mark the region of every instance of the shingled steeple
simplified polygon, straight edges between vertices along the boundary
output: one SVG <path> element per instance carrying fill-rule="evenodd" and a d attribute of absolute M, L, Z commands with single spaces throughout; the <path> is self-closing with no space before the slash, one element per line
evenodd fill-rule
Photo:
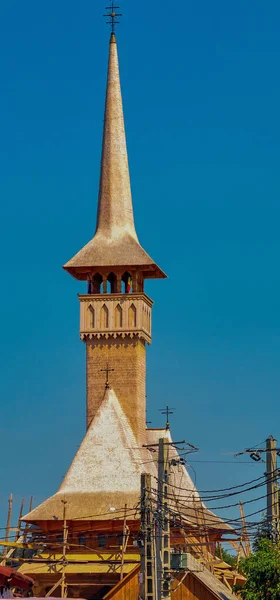
<path fill-rule="evenodd" d="M 97 220 L 96 230 L 93 239 L 85 246 L 69 261 L 64 265 L 65 269 L 77 279 L 87 279 L 88 273 L 108 267 L 135 267 L 142 272 L 144 279 L 148 277 L 157 278 L 166 276 L 141 246 L 139 242 L 135 228 L 132 201 L 122 100 L 116 38 L 113 32 L 110 38 L 106 99 L 103 138 Z"/>

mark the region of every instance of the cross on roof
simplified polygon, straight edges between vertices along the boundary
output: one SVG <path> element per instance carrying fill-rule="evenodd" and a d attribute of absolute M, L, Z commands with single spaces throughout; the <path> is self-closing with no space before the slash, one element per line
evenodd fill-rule
<path fill-rule="evenodd" d="M 110 20 L 105 23 L 111 25 L 111 32 L 114 33 L 116 23 L 117 24 L 119 24 L 119 20 L 117 20 L 117 18 L 123 16 L 121 15 L 123 14 L 115 12 L 117 11 L 115 10 L 120 8 L 114 4 L 114 0 L 111 0 L 111 5 L 106 7 L 105 7 L 108 12 L 109 13 L 102 15 L 105 17 L 109 18 Z"/>
<path fill-rule="evenodd" d="M 166 430 L 169 430 L 170 428 L 169 415 L 171 414 L 175 414 L 172 412 L 176 409 L 174 408 L 169 408 L 169 407 L 167 404 L 165 409 L 159 409 L 160 413 L 166 415 Z"/>
<path fill-rule="evenodd" d="M 108 362 L 105 369 L 101 369 L 100 372 L 105 372 L 106 374 L 106 376 L 105 389 L 109 389 L 109 373 L 114 371 L 114 369 L 113 368 L 109 368 L 109 364 Z"/>

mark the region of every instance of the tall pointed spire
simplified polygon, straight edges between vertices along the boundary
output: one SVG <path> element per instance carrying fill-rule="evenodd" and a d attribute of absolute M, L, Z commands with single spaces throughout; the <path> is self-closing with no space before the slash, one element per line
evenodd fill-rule
<path fill-rule="evenodd" d="M 165 277 L 165 275 L 140 245 L 135 228 L 133 211 L 126 141 L 120 79 L 116 37 L 112 31 L 110 39 L 106 98 L 101 165 L 96 231 L 93 239 L 63 266 L 69 273 L 78 279 L 86 279 L 88 272 L 105 267 L 112 267 L 133 266 L 143 272 L 143 276 L 152 278 Z"/>
<path fill-rule="evenodd" d="M 107 85 L 102 152 L 98 209 L 96 233 L 111 239 L 117 238 L 126 232 L 138 241 L 134 223 L 128 161 L 120 80 L 117 47 L 115 35 L 113 32 L 110 39 Z"/>

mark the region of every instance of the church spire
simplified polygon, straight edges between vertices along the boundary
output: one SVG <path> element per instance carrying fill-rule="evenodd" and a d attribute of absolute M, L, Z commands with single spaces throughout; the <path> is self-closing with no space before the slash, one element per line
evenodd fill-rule
<path fill-rule="evenodd" d="M 110 40 L 106 99 L 102 151 L 99 196 L 96 234 L 100 234 L 110 239 L 116 239 L 126 232 L 138 241 L 134 223 L 128 161 L 120 80 L 117 47 L 115 35 L 112 31 Z"/>
<path fill-rule="evenodd" d="M 69 261 L 64 265 L 64 269 L 76 278 L 82 280 L 87 279 L 88 274 L 107 267 L 124 267 L 128 266 L 142 272 L 144 278 L 161 278 L 166 276 L 141 246 L 136 233 L 134 222 L 127 151 L 120 80 L 116 37 L 112 30 L 110 40 L 104 126 L 100 178 L 96 231 L 92 240 L 85 246 Z M 115 19 L 116 14 L 113 10 L 109 17 Z"/>

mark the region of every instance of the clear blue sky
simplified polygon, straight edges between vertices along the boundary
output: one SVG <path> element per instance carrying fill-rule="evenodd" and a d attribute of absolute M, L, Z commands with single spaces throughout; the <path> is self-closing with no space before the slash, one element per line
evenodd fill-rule
<path fill-rule="evenodd" d="M 155 427 L 165 423 L 157 409 L 167 403 L 177 408 L 171 424 L 174 439 L 188 439 L 201 450 L 192 460 L 219 462 L 194 462 L 199 488 L 208 489 L 237 484 L 262 474 L 262 465 L 233 463 L 232 453 L 262 441 L 271 433 L 279 437 L 280 404 L 279 345 L 280 338 L 279 217 L 280 83 L 279 1 L 241 0 L 191 0 L 174 5 L 164 0 L 138 3 L 121 0 L 123 18 L 117 32 L 136 223 L 141 243 L 168 274 L 169 280 L 150 282 L 146 290 L 155 301 L 153 320 L 153 344 L 148 350 L 148 415 Z M 79 317 L 77 294 L 82 287 L 61 269 L 61 265 L 91 238 L 95 225 L 109 32 L 102 17 L 105 2 L 63 0 L 47 2 L 11 0 L 0 5 L 1 88 L 0 92 L 1 296 L 1 459 L 0 525 L 5 524 L 7 496 L 12 490 L 17 501 L 33 492 L 37 503 L 57 489 L 85 431 L 85 352 L 78 335 Z"/>

